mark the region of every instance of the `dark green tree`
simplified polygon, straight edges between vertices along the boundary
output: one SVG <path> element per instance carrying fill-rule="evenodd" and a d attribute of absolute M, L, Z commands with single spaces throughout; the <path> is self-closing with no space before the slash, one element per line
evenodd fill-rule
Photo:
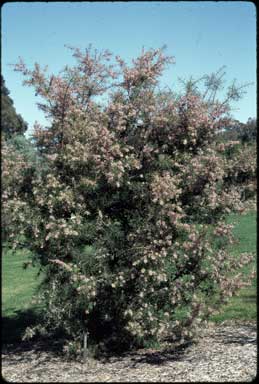
<path fill-rule="evenodd" d="M 255 118 L 249 118 L 245 124 L 241 124 L 239 127 L 238 132 L 238 139 L 242 141 L 242 143 L 249 143 L 254 142 L 256 141 L 257 131 L 257 119 Z"/>
<path fill-rule="evenodd" d="M 27 123 L 23 119 L 21 115 L 17 113 L 13 104 L 13 100 L 9 97 L 9 91 L 5 85 L 5 80 L 1 74 L 1 128 L 5 138 L 8 139 L 17 134 L 21 134 L 23 135 L 27 128 Z"/>
<path fill-rule="evenodd" d="M 254 143 L 256 142 L 257 132 L 257 120 L 256 118 L 252 118 L 250 117 L 245 124 L 237 120 L 230 126 L 225 128 L 225 129 L 221 134 L 223 140 L 238 140 L 243 144 L 247 143 L 249 144 Z"/>

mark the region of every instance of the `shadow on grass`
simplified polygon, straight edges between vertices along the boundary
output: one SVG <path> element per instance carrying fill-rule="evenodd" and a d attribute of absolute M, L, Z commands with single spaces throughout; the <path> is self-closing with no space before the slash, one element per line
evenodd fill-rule
<path fill-rule="evenodd" d="M 245 295 L 243 296 L 243 300 L 247 302 L 252 302 L 256 304 L 256 299 L 257 299 L 255 294 L 253 295 Z"/>
<path fill-rule="evenodd" d="M 37 311 L 32 309 L 26 310 L 16 310 L 14 315 L 10 316 L 2 316 L 2 343 L 4 346 L 10 344 L 17 344 L 21 343 L 23 335 L 27 327 L 30 326 L 36 325 L 39 319 L 40 315 Z"/>
<path fill-rule="evenodd" d="M 8 316 L 2 317 L 2 351 L 12 359 L 12 355 L 20 352 L 33 351 L 32 356 L 27 356 L 26 359 L 34 359 L 43 352 L 51 353 L 51 355 L 60 356 L 64 356 L 62 349 L 64 339 L 61 337 L 56 339 L 52 338 L 35 337 L 31 340 L 27 341 L 21 340 L 27 327 L 37 325 L 41 319 L 41 312 L 36 309 L 29 309 L 27 310 L 17 310 L 13 316 Z M 138 354 L 138 348 L 122 352 L 109 351 L 94 357 L 98 360 L 103 360 L 107 362 L 112 358 L 114 360 L 120 360 L 124 357 L 129 357 L 133 368 L 140 363 L 146 363 L 152 365 L 159 365 L 163 364 L 167 361 L 179 361 L 183 359 L 185 350 L 191 343 L 186 343 L 188 344 L 167 350 L 150 350 L 145 353 L 143 349 L 141 354 Z M 47 359 L 47 355 L 40 358 Z M 23 359 L 22 354 L 20 359 Z"/>
<path fill-rule="evenodd" d="M 61 341 L 56 341 L 45 338 L 34 337 L 32 340 L 27 341 L 21 340 L 24 334 L 27 327 L 31 327 L 38 324 L 42 318 L 41 313 L 38 309 L 29 309 L 25 310 L 19 310 L 15 311 L 14 315 L 10 316 L 2 316 L 2 350 L 8 353 L 8 351 L 23 351 L 32 349 L 40 351 L 50 351 L 59 353 L 61 348 Z"/>

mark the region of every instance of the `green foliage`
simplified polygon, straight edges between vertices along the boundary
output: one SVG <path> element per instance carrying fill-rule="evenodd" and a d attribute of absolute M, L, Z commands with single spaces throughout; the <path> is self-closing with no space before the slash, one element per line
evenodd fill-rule
<path fill-rule="evenodd" d="M 14 134 L 8 141 L 7 139 L 7 144 L 13 146 L 14 150 L 23 155 L 28 162 L 35 162 L 39 161 L 39 155 L 38 155 L 35 147 L 31 141 L 23 135 L 19 134 Z"/>
<path fill-rule="evenodd" d="M 233 140 L 239 140 L 243 144 L 255 144 L 257 136 L 257 119 L 255 118 L 249 118 L 246 123 L 242 123 L 236 120 L 230 126 L 225 128 L 223 132 L 222 131 L 220 135 L 224 141 Z"/>
<path fill-rule="evenodd" d="M 4 135 L 6 139 L 10 138 L 14 135 L 18 134 L 23 135 L 27 128 L 27 124 L 19 114 L 17 114 L 13 104 L 13 100 L 10 98 L 8 89 L 6 88 L 4 79 L 1 74 L 1 128 Z"/>
<path fill-rule="evenodd" d="M 253 118 L 249 118 L 246 124 L 241 124 L 241 127 L 239 128 L 238 137 L 242 142 L 243 143 L 254 143 L 256 142 L 257 134 L 257 119 Z"/>
<path fill-rule="evenodd" d="M 12 206 L 14 197 L 21 193 L 30 200 L 32 191 L 31 184 L 33 178 L 41 173 L 44 168 L 46 172 L 46 163 L 38 153 L 34 145 L 25 136 L 16 134 L 6 140 L 2 140 L 2 155 L 4 159 L 3 172 L 3 203 L 4 201 L 2 212 L 2 241 L 13 241 L 10 237 L 12 231 L 17 229 L 16 226 L 19 220 L 14 219 L 18 212 L 11 210 L 14 215 L 13 220 L 10 216 L 10 212 L 6 212 L 9 202 Z M 24 246 L 24 241 L 30 241 L 30 236 L 26 238 L 22 232 L 23 244 Z"/>

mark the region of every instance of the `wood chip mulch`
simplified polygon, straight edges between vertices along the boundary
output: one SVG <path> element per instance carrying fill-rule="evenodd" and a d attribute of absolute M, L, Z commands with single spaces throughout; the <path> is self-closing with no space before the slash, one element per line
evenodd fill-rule
<path fill-rule="evenodd" d="M 241 325 L 233 324 L 210 325 L 203 331 L 203 335 L 197 343 L 193 343 L 181 350 L 173 351 L 168 348 L 162 351 L 150 350 L 141 350 L 123 355 L 119 357 L 112 357 L 100 360 L 89 359 L 85 362 L 66 361 L 56 354 L 36 347 L 28 349 L 20 349 L 9 346 L 2 351 L 2 377 L 9 382 L 58 382 L 62 383 L 71 382 L 194 382 L 248 382 L 254 380 L 257 374 L 257 362 L 256 323 L 248 323 Z"/>

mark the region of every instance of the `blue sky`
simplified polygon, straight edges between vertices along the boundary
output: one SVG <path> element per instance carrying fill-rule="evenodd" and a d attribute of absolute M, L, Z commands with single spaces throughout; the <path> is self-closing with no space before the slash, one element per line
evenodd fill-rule
<path fill-rule="evenodd" d="M 165 72 L 161 82 L 178 90 L 177 77 L 199 77 L 207 73 L 214 72 L 222 66 L 226 64 L 226 85 L 236 78 L 239 83 L 255 82 L 247 89 L 247 93 L 242 100 L 234 105 L 238 109 L 233 112 L 234 117 L 245 123 L 249 117 L 256 117 L 256 8 L 252 2 L 239 1 L 217 2 L 198 1 L 124 2 L 115 2 L 30 2 L 5 3 L 1 10 L 2 24 L 2 72 L 18 113 L 28 122 L 31 130 L 35 119 L 44 124 L 45 120 L 42 112 L 38 111 L 36 104 L 38 100 L 32 89 L 23 87 L 21 74 L 15 73 L 9 64 L 17 62 L 18 56 L 23 57 L 26 63 L 31 65 L 36 61 L 43 65 L 48 65 L 51 72 L 58 72 L 67 64 L 74 64 L 69 51 L 63 46 L 67 44 L 83 48 L 91 44 L 98 49 L 108 49 L 129 61 L 138 55 L 142 48 L 157 48 L 167 44 L 167 54 L 174 56 L 176 63 Z"/>

